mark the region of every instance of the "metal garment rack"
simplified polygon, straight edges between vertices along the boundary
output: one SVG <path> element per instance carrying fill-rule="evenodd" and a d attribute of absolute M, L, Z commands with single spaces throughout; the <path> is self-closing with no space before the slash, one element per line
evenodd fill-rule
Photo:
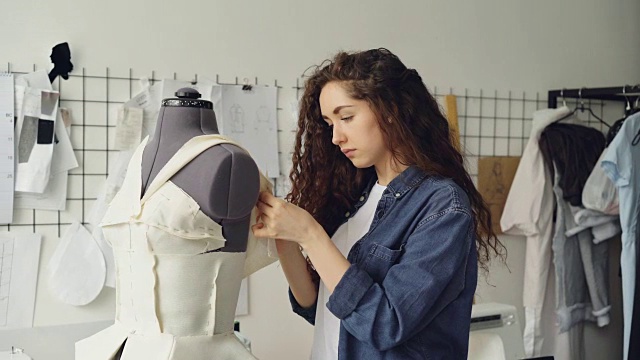
<path fill-rule="evenodd" d="M 548 93 L 548 108 L 557 108 L 558 99 L 570 98 L 575 99 L 585 99 L 624 102 L 635 103 L 640 97 L 640 83 L 639 85 L 629 86 L 629 85 L 614 87 L 590 88 L 551 90 Z"/>

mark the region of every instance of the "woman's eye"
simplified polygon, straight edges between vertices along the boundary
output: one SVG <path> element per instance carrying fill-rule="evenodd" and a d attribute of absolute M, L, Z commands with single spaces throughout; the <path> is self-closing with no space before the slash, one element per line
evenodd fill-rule
<path fill-rule="evenodd" d="M 350 120 L 354 117 L 352 116 L 349 116 L 341 118 L 341 120 L 346 121 Z"/>

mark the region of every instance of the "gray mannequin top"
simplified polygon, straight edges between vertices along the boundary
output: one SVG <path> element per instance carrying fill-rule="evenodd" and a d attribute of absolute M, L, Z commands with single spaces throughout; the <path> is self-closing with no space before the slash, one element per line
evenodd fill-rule
<path fill-rule="evenodd" d="M 227 241 L 221 252 L 241 252 L 246 251 L 251 212 L 257 201 L 260 188 L 259 170 L 255 162 L 245 150 L 231 144 L 221 144 L 207 149 L 176 173 L 170 180 L 195 200 L 199 205 L 203 213 L 222 226 L 224 236 Z M 215 115 L 210 101 L 198 100 L 200 94 L 192 88 L 182 88 L 175 93 L 179 101 L 163 100 L 155 130 L 142 155 L 142 196 L 157 174 L 171 158 L 187 141 L 196 136 L 219 133 Z"/>

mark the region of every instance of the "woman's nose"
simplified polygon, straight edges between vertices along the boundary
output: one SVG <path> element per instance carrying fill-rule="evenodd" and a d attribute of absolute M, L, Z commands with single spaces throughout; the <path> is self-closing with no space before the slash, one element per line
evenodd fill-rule
<path fill-rule="evenodd" d="M 339 145 L 345 141 L 345 137 L 344 134 L 339 127 L 334 125 L 332 129 L 332 143 L 335 145 Z"/>

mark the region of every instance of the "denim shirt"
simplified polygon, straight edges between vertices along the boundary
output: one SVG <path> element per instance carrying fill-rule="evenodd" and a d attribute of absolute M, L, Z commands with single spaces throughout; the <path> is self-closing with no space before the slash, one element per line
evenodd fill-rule
<path fill-rule="evenodd" d="M 347 256 L 351 265 L 337 285 L 326 306 L 340 321 L 338 359 L 466 359 L 467 355 L 472 301 L 477 281 L 477 260 L 473 213 L 466 193 L 450 179 L 428 176 L 417 167 L 409 167 L 389 183 L 379 202 L 369 231 L 355 243 Z M 293 310 L 314 325 L 317 302 L 311 308 L 301 308 L 289 290 Z M 352 210 L 345 214 L 345 223 L 366 201 L 372 182 Z"/>

